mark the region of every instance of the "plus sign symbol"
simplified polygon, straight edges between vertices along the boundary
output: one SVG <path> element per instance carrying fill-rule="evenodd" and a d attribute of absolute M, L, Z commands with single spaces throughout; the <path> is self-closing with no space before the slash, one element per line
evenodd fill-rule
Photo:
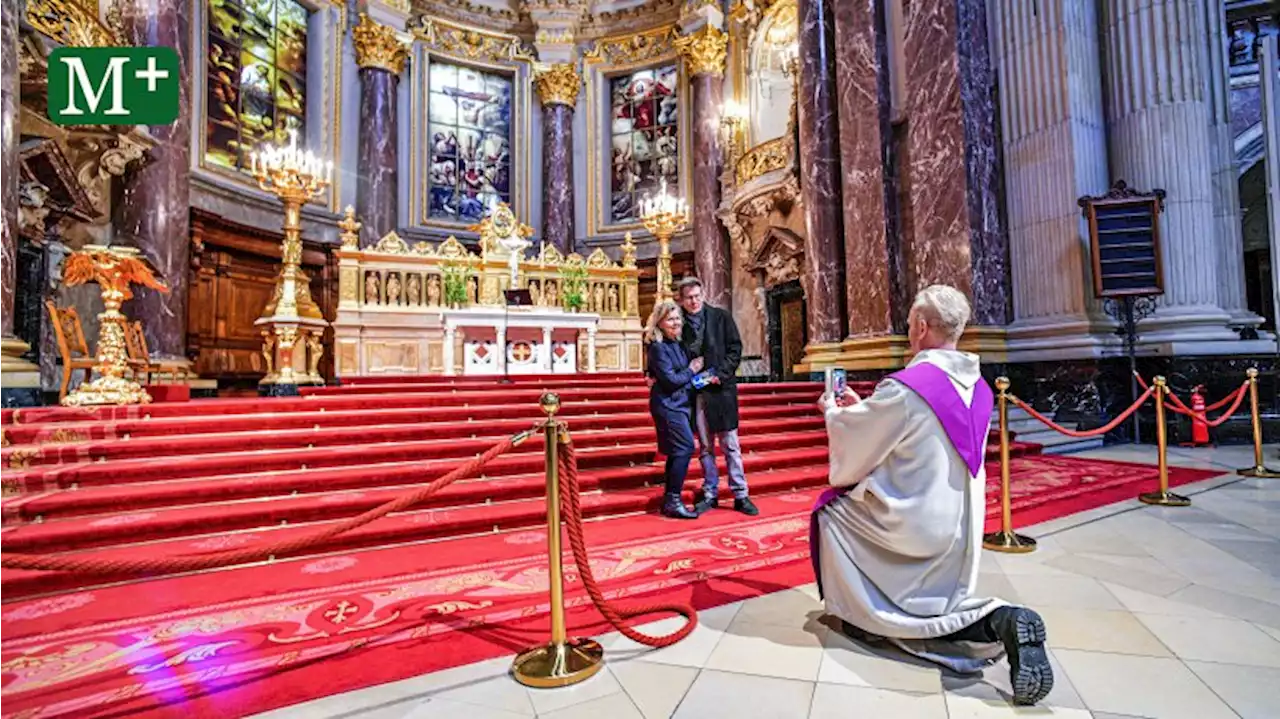
<path fill-rule="evenodd" d="M 167 125 L 177 120 L 181 107 L 182 73 L 178 55 L 174 49 L 166 47 L 62 47 L 51 51 L 48 60 L 48 111 L 50 119 L 60 125 Z"/>
<path fill-rule="evenodd" d="M 518 362 L 522 363 L 528 361 L 532 354 L 532 350 L 528 342 L 519 342 L 513 344 L 511 351 L 512 358 Z"/>

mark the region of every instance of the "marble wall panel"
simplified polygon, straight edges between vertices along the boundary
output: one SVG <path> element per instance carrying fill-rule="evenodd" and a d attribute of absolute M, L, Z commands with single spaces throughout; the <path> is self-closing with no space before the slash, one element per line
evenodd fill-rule
<path fill-rule="evenodd" d="M 180 111 L 173 124 L 149 127 L 156 144 L 150 151 L 153 159 L 149 164 L 126 175 L 114 218 L 117 241 L 137 246 L 154 264 L 158 274 L 170 288 L 164 293 L 144 288 L 135 289 L 135 298 L 125 304 L 124 311 L 132 320 L 141 320 L 152 357 L 185 359 L 189 272 L 191 107 L 189 63 L 191 59 L 189 5 L 179 0 L 141 0 L 121 5 L 123 23 L 135 46 L 167 46 L 176 49 L 179 61 Z"/>
<path fill-rule="evenodd" d="M 358 158 L 359 166 L 356 209 L 358 218 L 361 222 L 360 247 L 369 247 L 398 226 L 398 198 L 397 91 L 398 77 L 387 70 L 375 67 L 367 67 L 360 70 L 361 86 L 360 98 L 361 112 Z"/>
<path fill-rule="evenodd" d="M 806 242 L 804 281 L 810 344 L 833 343 L 843 339 L 846 331 L 842 204 L 840 180 L 839 127 L 836 104 L 835 43 L 833 10 L 836 0 L 798 0 L 800 78 L 797 104 L 802 204 L 805 212 Z"/>

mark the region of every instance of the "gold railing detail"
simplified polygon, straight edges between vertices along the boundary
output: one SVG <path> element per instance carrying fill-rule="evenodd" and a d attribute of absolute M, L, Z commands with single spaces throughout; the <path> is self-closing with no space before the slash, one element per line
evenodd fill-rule
<path fill-rule="evenodd" d="M 760 144 L 746 151 L 738 161 L 736 167 L 736 178 L 739 186 L 770 172 L 791 167 L 793 163 L 794 153 L 793 143 L 789 137 L 779 137 Z"/>
<path fill-rule="evenodd" d="M 98 19 L 96 2 L 92 8 L 72 0 L 27 0 L 26 19 L 33 29 L 61 45 L 73 47 L 106 47 L 123 45 L 123 40 Z"/>
<path fill-rule="evenodd" d="M 509 256 L 499 247 L 484 248 L 480 253 L 473 252 L 452 235 L 439 244 L 424 242 L 410 244 L 393 231 L 364 251 L 346 244 L 337 252 L 340 264 L 339 295 L 342 304 L 367 310 L 378 308 L 427 311 L 454 306 L 503 306 L 503 291 L 509 287 Z M 565 257 L 553 246 L 543 245 L 537 257 L 519 261 L 519 289 L 529 289 L 535 306 L 596 313 L 605 317 L 638 318 L 638 268 L 619 265 L 598 248 L 585 258 L 575 252 Z M 446 286 L 452 274 L 464 277 L 466 300 L 450 303 Z M 564 290 L 566 284 L 581 284 L 581 304 L 575 304 Z"/>

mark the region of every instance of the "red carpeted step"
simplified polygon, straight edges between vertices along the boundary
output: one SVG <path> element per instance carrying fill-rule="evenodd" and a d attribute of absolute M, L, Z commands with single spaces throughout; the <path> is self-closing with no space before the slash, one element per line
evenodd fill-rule
<path fill-rule="evenodd" d="M 322 493 L 303 496 L 263 496 L 254 502 L 209 503 L 186 508 L 158 509 L 151 512 L 116 514 L 107 521 L 90 517 L 20 526 L 0 537 L 0 547 L 7 551 L 65 551 L 117 544 L 121 540 L 148 541 L 198 533 L 253 530 L 266 527 L 353 517 L 416 488 L 403 485 L 395 489 L 362 493 Z M 451 487 L 425 507 L 463 508 L 489 504 L 495 507 L 525 499 L 540 505 L 548 483 L 533 471 L 520 476 L 512 471 L 492 480 L 461 482 Z M 662 467 L 655 464 L 620 469 L 582 471 L 581 482 L 584 493 L 603 489 L 608 497 L 644 487 L 645 482 L 662 483 Z M 826 447 L 800 450 L 776 450 L 745 455 L 741 460 L 751 477 L 767 476 L 769 472 L 808 467 L 825 471 Z M 689 471 L 690 487 L 700 486 L 701 467 L 694 465 Z M 590 459 L 591 450 L 579 450 L 580 465 Z M 768 485 L 754 487 L 760 494 L 768 490 Z"/>
<path fill-rule="evenodd" d="M 115 421 L 167 417 L 207 417 L 223 414 L 246 414 L 325 410 L 361 409 L 369 411 L 392 407 L 448 405 L 463 402 L 480 405 L 504 404 L 514 406 L 528 403 L 535 408 L 544 390 L 536 388 L 509 389 L 499 386 L 491 389 L 455 392 L 444 386 L 433 395 L 391 393 L 349 396 L 311 396 L 292 398 L 254 398 L 203 400 L 182 403 L 74 408 L 68 407 L 24 408 L 15 410 L 14 423 L 21 425 L 49 422 Z M 571 382 L 565 388 L 556 390 L 564 402 L 607 400 L 626 396 L 647 401 L 648 390 L 642 383 L 578 391 Z M 822 387 L 814 383 L 764 383 L 741 385 L 738 392 L 742 398 L 765 394 L 787 394 L 815 400 Z"/>
<path fill-rule="evenodd" d="M 123 505 L 136 509 L 199 497 L 200 503 L 190 507 L 117 515 L 104 520 L 94 515 L 28 525 L 8 531 L 3 538 L 9 551 L 58 551 L 111 544 L 126 539 L 138 541 L 218 530 L 244 529 L 265 525 L 350 516 L 374 507 L 450 471 L 453 465 L 442 460 L 395 468 L 382 474 L 371 468 L 269 477 L 270 484 L 255 476 L 219 478 L 202 482 L 168 482 L 152 495 L 145 494 L 146 486 L 58 493 L 32 498 L 20 508 L 27 517 L 88 514 Z M 545 491 L 536 456 L 518 468 L 514 459 L 504 462 L 510 467 L 489 466 L 492 478 L 452 484 L 424 506 L 452 506 L 537 498 Z M 647 483 L 661 484 L 662 466 L 648 462 L 624 468 L 603 464 L 602 450 L 580 450 L 584 489 L 625 490 Z M 811 441 L 805 449 L 766 449 L 754 453 L 749 445 L 743 462 L 755 488 L 755 474 L 788 467 L 815 466 L 826 470 L 827 447 Z M 701 477 L 701 467 L 695 462 L 690 469 L 690 479 Z M 255 501 L 229 501 L 241 496 L 255 497 Z M 1024 447 L 1014 447 L 1013 455 L 1021 455 Z M 797 443 L 811 438 L 795 437 Z"/>
<path fill-rule="evenodd" d="M 483 377 L 464 375 L 459 376 L 431 375 L 385 375 L 383 376 L 347 377 L 339 379 L 337 386 L 346 386 L 380 384 L 448 384 L 471 383 L 496 386 L 504 381 L 500 376 L 487 376 Z M 509 376 L 506 381 L 513 384 L 545 384 L 580 382 L 624 382 L 643 383 L 645 374 L 640 371 L 625 371 L 623 372 L 600 372 L 593 374 L 566 375 L 562 374 L 522 374 Z M 306 388 L 301 391 L 313 391 L 321 388 Z"/>
<path fill-rule="evenodd" d="M 316 426 L 349 426 L 406 422 L 451 421 L 459 422 L 506 419 L 526 416 L 532 419 L 543 416 L 536 402 L 504 406 L 496 404 L 472 406 L 463 398 L 452 406 L 425 406 L 414 397 L 389 396 L 376 403 L 376 407 L 345 407 L 353 403 L 348 399 L 318 399 L 291 409 L 262 402 L 258 412 L 214 413 L 205 414 L 194 412 L 182 415 L 85 422 L 52 422 L 18 425 L 5 432 L 13 447 L 7 449 L 11 454 L 25 445 L 210 432 L 274 430 Z M 565 417 L 630 412 L 647 412 L 647 398 L 585 401 L 564 400 L 560 414 Z M 811 392 L 791 390 L 743 395 L 740 404 L 743 409 L 784 404 L 804 405 L 807 412 L 815 412 Z"/>
<path fill-rule="evenodd" d="M 482 436 L 497 439 L 529 428 L 534 420 L 530 418 L 487 421 L 478 426 L 472 423 L 437 422 L 373 425 L 362 427 L 343 426 L 279 430 L 271 432 L 252 431 L 137 438 L 126 441 L 102 441 L 40 446 L 34 455 L 26 455 L 26 467 L 34 469 L 51 465 L 141 458 L 243 451 L 302 449 L 348 445 L 371 445 Z M 652 438 L 652 420 L 649 414 L 639 412 L 573 421 L 575 425 L 602 426 L 606 429 L 647 429 Z M 815 411 L 811 416 L 761 420 L 750 417 L 744 420 L 743 431 L 772 431 L 798 421 L 822 427 L 822 419 Z"/>
<path fill-rule="evenodd" d="M 492 447 L 494 437 L 463 442 L 454 440 L 446 445 L 455 452 L 454 456 L 403 462 L 362 463 L 357 466 L 241 474 L 228 474 L 199 478 L 110 484 L 37 495 L 23 501 L 11 500 L 5 510 L 6 516 L 24 520 L 47 519 L 59 514 L 112 511 L 176 504 L 298 494 L 361 487 L 420 484 L 450 471 L 464 458 Z M 619 466 L 651 462 L 655 453 L 651 427 L 622 431 L 577 433 L 574 440 L 591 462 L 604 466 L 611 462 Z M 757 424 L 754 438 L 743 443 L 746 452 L 762 451 L 818 444 L 824 435 L 820 422 L 772 420 Z M 509 457 L 521 457 L 521 464 L 542 457 L 542 437 L 534 436 Z M 505 465 L 495 464 L 489 473 L 494 476 Z"/>
<path fill-rule="evenodd" d="M 12 486 L 28 491 L 45 491 L 114 483 L 140 482 L 206 476 L 244 471 L 247 467 L 259 472 L 273 472 L 312 468 L 409 461 L 445 457 L 464 457 L 482 452 L 498 440 L 487 429 L 487 423 L 469 423 L 447 428 L 449 434 L 440 439 L 411 442 L 384 443 L 304 449 L 247 450 L 240 452 L 159 456 L 146 458 L 40 466 L 31 469 L 6 473 L 6 480 Z M 612 417 L 574 419 L 571 428 L 577 431 L 606 430 L 612 428 Z M 638 429 L 649 448 L 653 447 L 652 430 Z M 198 451 L 199 445 L 193 442 L 188 452 Z M 755 417 L 747 416 L 744 421 L 751 422 Z M 531 419 L 524 426 L 533 427 Z"/>
<path fill-rule="evenodd" d="M 340 549 L 377 546 L 545 525 L 545 502 L 538 498 L 496 504 L 410 512 L 387 517 L 299 554 L 313 554 Z M 152 557 L 200 554 L 232 547 L 246 547 L 256 543 L 276 542 L 311 533 L 324 526 L 323 521 L 309 524 L 143 543 L 135 546 L 122 546 L 74 553 L 74 556 L 104 559 L 145 556 Z M 124 577 L 98 576 L 93 577 L 5 569 L 0 572 L 0 589 L 9 598 L 70 587 L 84 587 L 107 583 Z M 584 494 L 582 501 L 584 516 L 601 517 L 656 510 L 661 501 L 661 491 L 656 488 L 639 488 L 628 490 Z M 761 496 L 825 483 L 827 472 L 825 464 L 770 472 L 756 472 L 751 476 L 753 492 Z M 692 502 L 699 482 L 691 480 L 686 486 L 685 501 Z M 10 533 L 5 534 L 6 549 L 10 549 Z"/>

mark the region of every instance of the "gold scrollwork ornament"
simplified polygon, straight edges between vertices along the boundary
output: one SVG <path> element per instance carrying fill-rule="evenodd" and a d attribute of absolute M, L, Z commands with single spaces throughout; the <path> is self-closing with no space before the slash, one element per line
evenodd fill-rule
<path fill-rule="evenodd" d="M 582 82 L 574 63 L 557 63 L 539 67 L 534 76 L 533 83 L 543 105 L 561 104 L 573 108 L 576 104 Z"/>
<path fill-rule="evenodd" d="M 359 23 L 351 30 L 358 65 L 362 68 L 376 68 L 388 71 L 394 75 L 401 75 L 408 57 L 406 44 L 399 38 L 393 28 L 375 22 L 362 12 Z"/>
<path fill-rule="evenodd" d="M 676 49 L 685 59 L 692 75 L 712 75 L 716 77 L 723 77 L 726 63 L 728 34 L 707 23 L 698 31 L 676 39 L 674 45 Z"/>

